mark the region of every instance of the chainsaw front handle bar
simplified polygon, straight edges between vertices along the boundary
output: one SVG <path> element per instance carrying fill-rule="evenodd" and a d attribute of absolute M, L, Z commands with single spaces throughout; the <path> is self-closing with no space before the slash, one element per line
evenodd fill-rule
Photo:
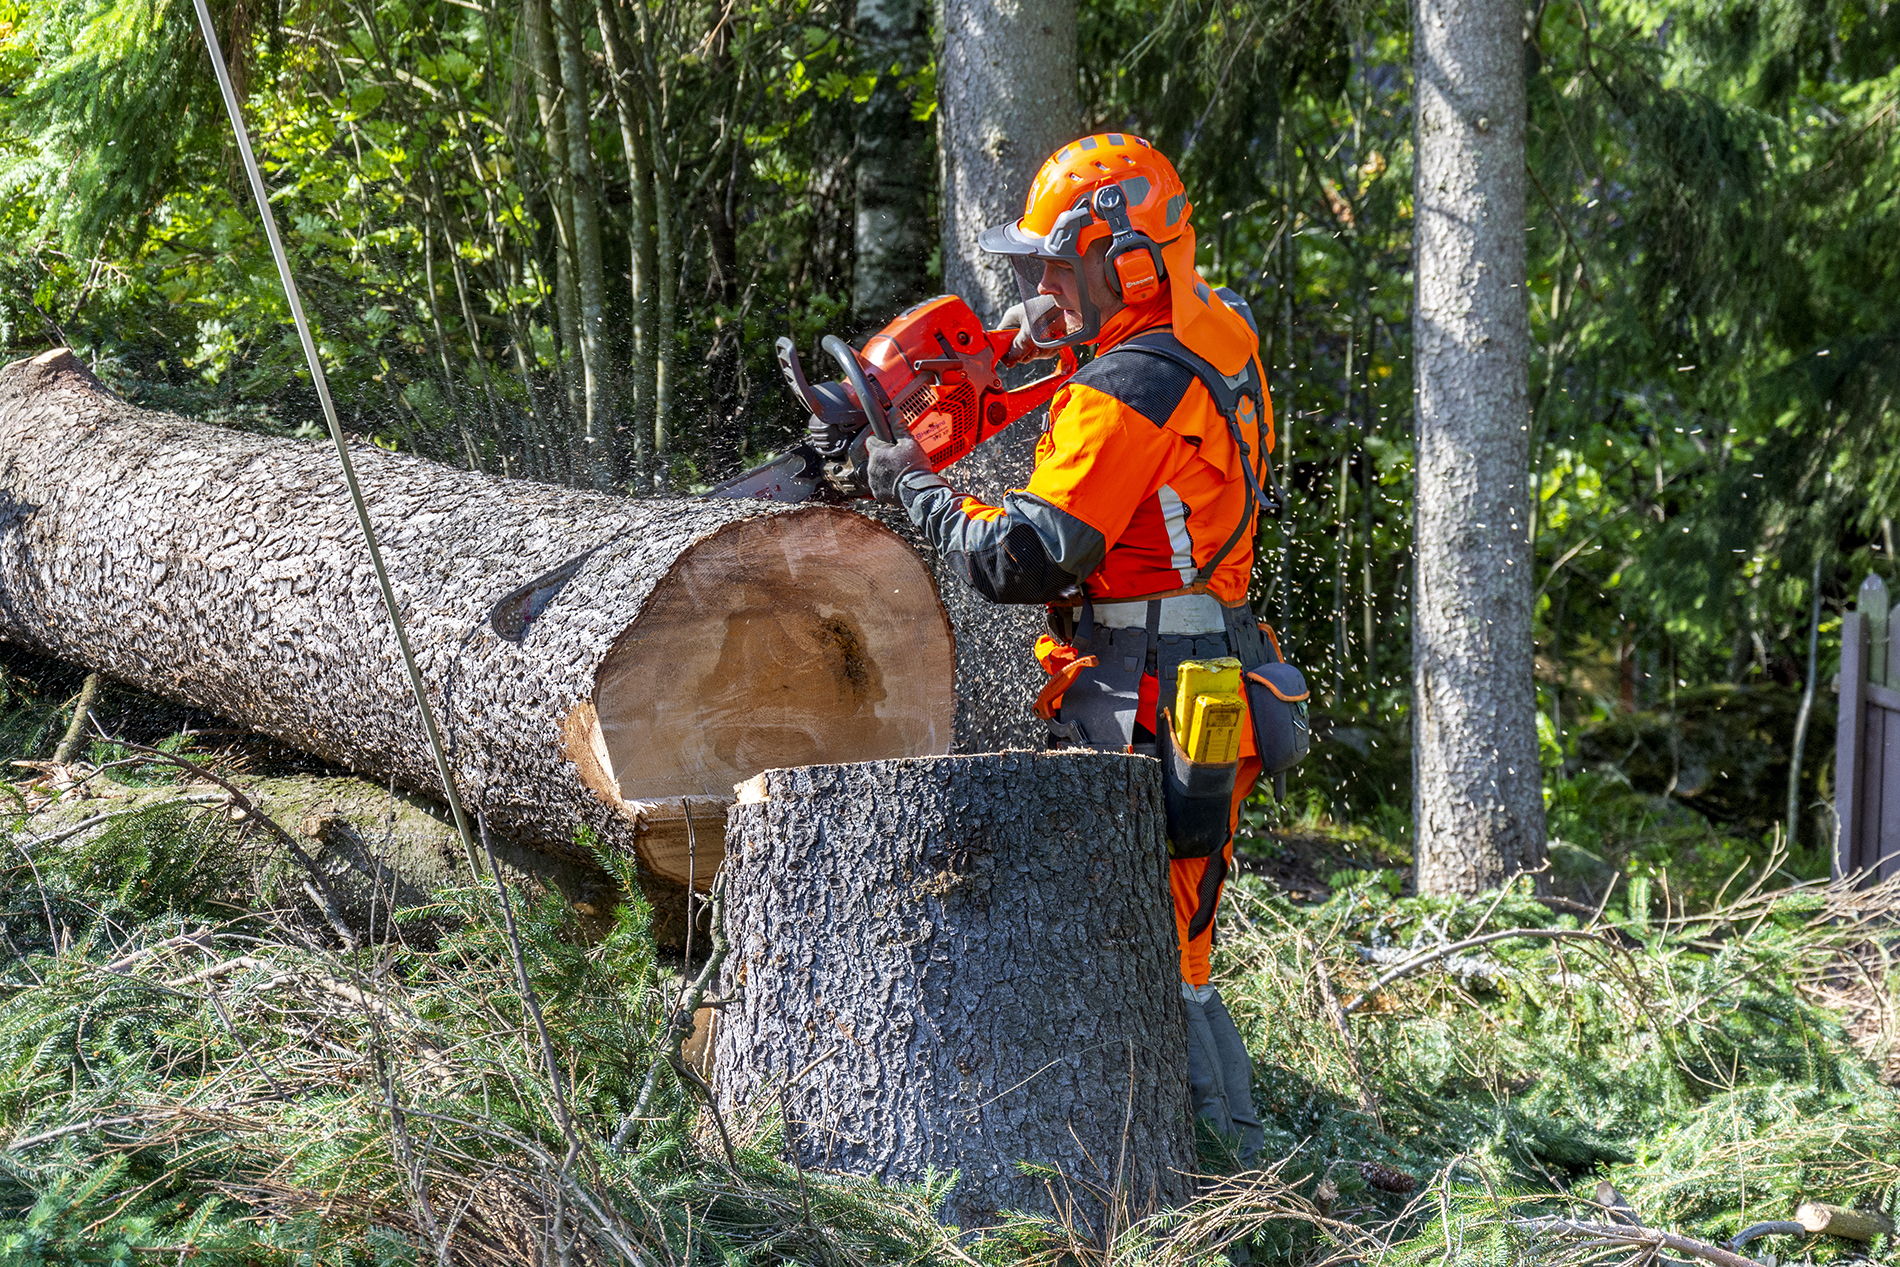
<path fill-rule="evenodd" d="M 881 441 L 888 444 L 894 441 L 893 431 L 855 350 L 835 335 L 826 335 L 822 341 L 821 348 L 838 362 L 868 421 L 874 435 Z"/>

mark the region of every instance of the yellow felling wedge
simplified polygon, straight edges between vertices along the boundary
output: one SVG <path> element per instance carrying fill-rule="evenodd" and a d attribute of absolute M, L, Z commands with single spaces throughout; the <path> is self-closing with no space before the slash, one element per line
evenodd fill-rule
<path fill-rule="evenodd" d="M 1216 659 L 1183 661 L 1178 668 L 1176 700 L 1173 715 L 1177 741 L 1190 760 L 1203 764 L 1227 764 L 1237 759 L 1244 714 L 1241 693 L 1241 663 L 1231 656 Z"/>

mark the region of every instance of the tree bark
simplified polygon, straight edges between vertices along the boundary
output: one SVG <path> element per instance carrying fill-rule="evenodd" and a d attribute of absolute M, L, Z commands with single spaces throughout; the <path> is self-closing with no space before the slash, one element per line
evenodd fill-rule
<path fill-rule="evenodd" d="M 732 942 L 721 993 L 740 996 L 715 1023 L 716 1090 L 728 1116 L 782 1112 L 789 1147 L 799 1165 L 914 1183 L 931 1171 L 961 1170 L 939 1216 L 965 1229 L 992 1224 L 1005 1209 L 1067 1214 L 1100 1232 L 1105 1193 L 1126 1202 L 1121 1217 L 1183 1198 L 1194 1159 L 1185 1080 L 1186 1039 L 1167 881 L 1159 766 L 1127 754 L 1019 752 L 768 771 L 745 784 L 728 820 L 725 927 Z M 1058 1181 L 1020 1172 L 1019 1160 L 1061 1171 Z"/>
<path fill-rule="evenodd" d="M 1008 265 L 979 251 L 975 243 L 982 228 L 1019 216 L 1031 182 L 1042 161 L 1078 133 L 1075 0 L 943 0 L 938 89 L 940 212 L 944 289 L 964 297 L 988 323 L 1020 299 Z M 977 597 L 964 580 L 938 571 L 938 579 L 957 635 L 960 694 L 956 744 L 961 752 L 1041 744 L 1043 731 L 1028 710 L 1044 679 L 1030 652 L 1042 622 L 1039 608 L 995 606 Z M 1036 437 L 1047 414 L 1037 410 L 948 470 L 955 487 L 994 505 L 1006 489 L 1024 486 L 1032 468 Z"/>
<path fill-rule="evenodd" d="M 654 24 L 644 3 L 616 4 L 616 11 L 638 67 L 647 113 L 647 137 L 651 196 L 647 206 L 652 222 L 654 313 L 651 468 L 641 485 L 661 492 L 670 486 L 675 337 L 677 332 L 680 271 L 679 160 L 666 149 L 672 131 L 668 82 L 659 67 L 659 58 L 667 55 L 667 50 L 656 48 Z"/>
<path fill-rule="evenodd" d="M 627 168 L 629 189 L 628 228 L 632 371 L 629 398 L 633 423 L 620 474 L 644 488 L 650 477 L 647 456 L 652 429 L 657 367 L 657 344 L 654 326 L 655 288 L 652 139 L 644 133 L 645 101 L 641 66 L 623 36 L 617 0 L 597 0 L 596 8 Z"/>
<path fill-rule="evenodd" d="M 566 122 L 565 136 L 576 278 L 580 304 L 579 339 L 584 409 L 581 464 L 594 488 L 611 487 L 617 462 L 613 451 L 615 435 L 608 407 L 612 387 L 605 346 L 606 286 L 600 227 L 601 198 L 595 172 L 590 121 L 592 94 L 583 63 L 585 52 L 579 6 L 584 0 L 554 0 L 553 19 Z"/>
<path fill-rule="evenodd" d="M 856 162 L 855 260 L 853 270 L 853 311 L 858 325 L 868 332 L 882 327 L 895 313 L 930 294 L 928 268 L 931 245 L 929 201 L 934 179 L 933 125 L 913 117 L 913 99 L 892 66 L 915 72 L 927 59 L 927 6 L 920 0 L 858 0 L 855 16 L 856 32 L 879 80 L 858 120 Z"/>
<path fill-rule="evenodd" d="M 1414 587 L 1414 708 L 1418 889 L 1426 893 L 1470 893 L 1490 887 L 1543 861 L 1545 827 L 1535 722 L 1532 617 L 1532 553 L 1529 539 L 1528 320 L 1525 289 L 1525 98 L 1521 8 L 1502 0 L 1417 0 L 1413 36 L 1417 106 L 1415 359 L 1417 399 L 1416 583 Z"/>
<path fill-rule="evenodd" d="M 982 228 L 1019 216 L 1032 179 L 1043 161 L 1063 144 L 1075 138 L 1080 119 L 1077 89 L 1075 0 L 944 0 L 938 86 L 944 281 L 947 290 L 962 296 L 990 322 L 1020 299 L 1007 262 L 980 253 L 975 243 Z"/>
<path fill-rule="evenodd" d="M 552 179 L 548 185 L 554 231 L 552 249 L 555 265 L 555 326 L 561 342 L 556 359 L 567 407 L 567 420 L 585 416 L 586 402 L 579 361 L 583 323 L 575 271 L 574 194 L 565 112 L 560 100 L 562 85 L 556 51 L 550 0 L 528 0 L 523 9 L 527 29 L 528 57 L 534 80 L 535 97 Z M 575 441 L 571 435 L 562 434 L 560 443 L 569 471 L 586 472 L 586 464 L 571 451 Z"/>
<path fill-rule="evenodd" d="M 584 831 L 606 848 L 638 851 L 651 867 L 669 836 L 685 838 L 684 798 L 727 798 L 734 784 L 769 766 L 946 752 L 955 713 L 950 632 L 925 566 L 897 536 L 845 509 L 680 499 L 633 500 L 465 473 L 361 445 L 355 453 L 367 501 L 465 803 L 518 843 L 584 859 Z M 432 795 L 438 778 L 333 454 L 319 446 L 240 433 L 125 405 L 62 350 L 0 369 L 0 635 L 151 691 L 209 709 L 350 769 Z M 709 881 L 720 854 L 719 817 L 693 815 L 695 880 Z M 533 580 L 534 605 L 505 602 Z"/>

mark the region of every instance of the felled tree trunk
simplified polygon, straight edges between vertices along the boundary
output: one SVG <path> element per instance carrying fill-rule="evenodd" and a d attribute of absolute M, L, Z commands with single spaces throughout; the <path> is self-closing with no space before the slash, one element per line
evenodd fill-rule
<path fill-rule="evenodd" d="M 894 533 L 843 509 L 681 499 L 634 500 L 467 473 L 362 446 L 355 454 L 367 502 L 464 801 L 517 844 L 585 858 L 587 835 L 606 848 L 636 850 L 662 876 L 706 884 L 719 862 L 723 804 L 735 783 L 772 766 L 946 752 L 955 711 L 952 639 L 928 569 Z M 430 795 L 438 777 L 334 453 L 324 446 L 247 434 L 138 409 L 116 398 L 62 349 L 0 371 L 0 635 L 231 718 L 350 769 Z"/>
<path fill-rule="evenodd" d="M 907 1182 L 955 1169 L 962 1173 L 940 1216 L 964 1229 L 986 1225 L 1010 1208 L 1065 1214 L 1099 1228 L 1106 1198 L 1138 1211 L 1182 1198 L 1193 1159 L 1186 1086 L 1186 1041 L 1168 889 L 1158 766 L 1127 754 L 1009 752 L 768 771 L 743 786 L 728 821 L 725 922 L 731 944 L 721 993 L 740 997 L 720 1011 L 714 1036 L 717 1092 L 729 1117 L 784 1112 L 788 1142 L 801 1165 Z M 1021 1172 L 1019 1161 L 1055 1169 L 1060 1180 Z"/>

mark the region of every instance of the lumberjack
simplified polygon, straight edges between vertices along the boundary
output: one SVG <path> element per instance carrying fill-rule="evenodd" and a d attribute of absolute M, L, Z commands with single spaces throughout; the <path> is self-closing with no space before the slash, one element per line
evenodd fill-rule
<path fill-rule="evenodd" d="M 1038 640 L 1035 652 L 1051 679 L 1036 704 L 1055 744 L 1158 755 L 1166 768 L 1171 885 L 1189 1030 L 1188 1068 L 1195 1111 L 1251 1159 L 1263 1139 L 1251 1098 L 1251 1059 L 1209 975 L 1214 918 L 1230 865 L 1239 809 L 1263 771 L 1278 776 L 1306 751 L 1305 685 L 1247 604 L 1262 482 L 1275 435 L 1251 315 L 1237 294 L 1212 288 L 1195 270 L 1191 205 L 1172 165 L 1146 141 L 1124 132 L 1085 137 L 1050 156 L 1036 177 L 1019 220 L 985 230 L 978 244 L 1013 264 L 1025 303 L 1004 318 L 1018 332 L 1007 359 L 1017 362 L 1091 345 L 1096 355 L 1054 394 L 1028 485 L 990 506 L 956 492 L 908 432 L 868 441 L 867 482 L 876 499 L 900 506 L 978 593 L 992 602 L 1046 604 L 1051 632 Z"/>

